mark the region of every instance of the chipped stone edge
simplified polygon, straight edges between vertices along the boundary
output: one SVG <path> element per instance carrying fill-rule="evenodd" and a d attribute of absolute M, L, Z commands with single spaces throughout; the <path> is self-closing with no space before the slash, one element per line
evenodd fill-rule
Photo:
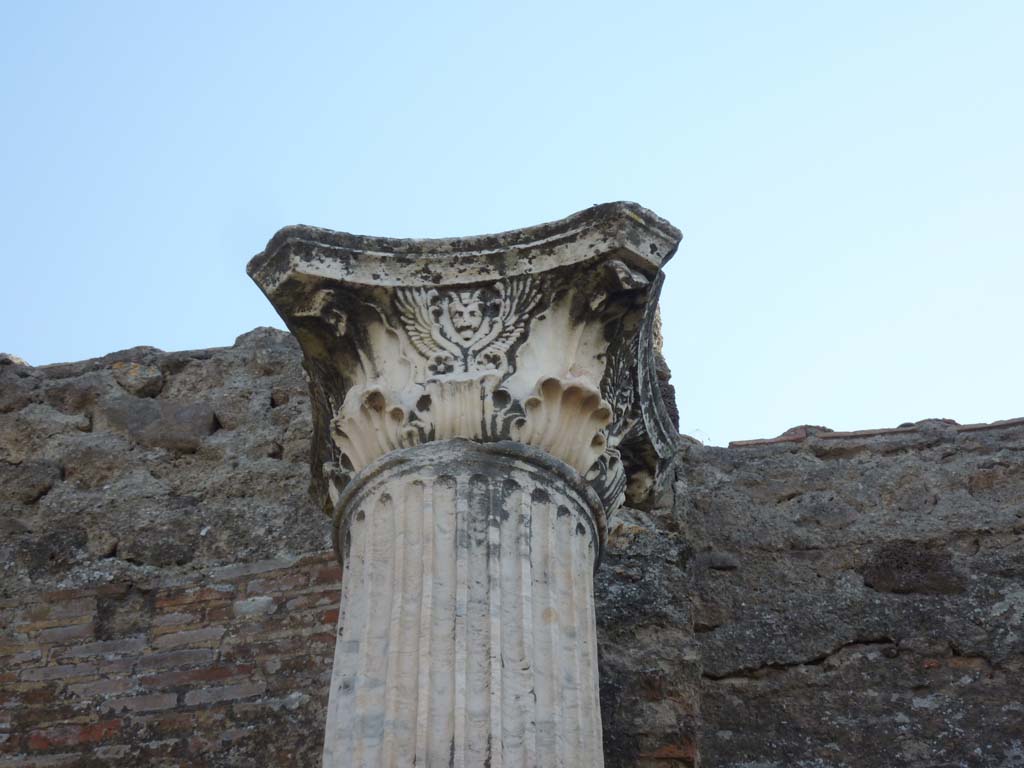
<path fill-rule="evenodd" d="M 335 278 L 339 269 L 348 282 L 387 286 L 429 286 L 437 282 L 436 269 L 449 274 L 454 269 L 463 272 L 462 283 L 486 282 L 583 261 L 600 251 L 607 252 L 610 244 L 630 253 L 635 261 L 643 262 L 651 273 L 660 269 L 675 255 L 683 233 L 656 214 L 631 201 L 599 204 L 554 222 L 487 235 L 446 238 L 393 238 L 366 236 L 303 225 L 288 226 L 276 232 L 263 251 L 251 259 L 246 271 L 269 299 L 293 271 L 318 275 L 326 268 Z M 573 259 L 564 258 L 571 249 L 580 252 Z M 381 269 L 381 256 L 387 259 L 386 269 Z"/>
<path fill-rule="evenodd" d="M 343 562 L 341 543 L 349 522 L 348 513 L 361 495 L 364 488 L 378 476 L 393 471 L 402 471 L 404 467 L 415 468 L 425 465 L 436 467 L 441 465 L 445 456 L 457 463 L 469 453 L 487 457 L 495 456 L 524 462 L 552 474 L 578 494 L 590 511 L 591 530 L 595 543 L 595 571 L 599 568 L 607 539 L 607 517 L 602 502 L 585 478 L 569 465 L 540 449 L 513 441 L 482 443 L 462 438 L 429 442 L 415 447 L 394 450 L 380 457 L 358 472 L 348 484 L 335 504 L 332 531 L 333 546 L 339 563 Z"/>

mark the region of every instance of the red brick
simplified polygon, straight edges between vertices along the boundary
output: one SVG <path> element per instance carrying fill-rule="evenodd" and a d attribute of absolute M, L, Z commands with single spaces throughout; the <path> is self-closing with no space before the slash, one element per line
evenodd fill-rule
<path fill-rule="evenodd" d="M 257 579 L 249 582 L 246 589 L 246 594 L 252 596 L 270 593 L 284 591 L 308 585 L 309 575 L 303 571 L 299 573 L 287 573 L 274 577 Z"/>
<path fill-rule="evenodd" d="M 140 657 L 137 662 L 137 669 L 143 670 L 165 669 L 179 667 L 187 667 L 208 664 L 214 660 L 216 653 L 211 649 L 187 649 L 152 654 Z"/>
<path fill-rule="evenodd" d="M 206 621 L 211 622 L 220 622 L 232 619 L 234 615 L 232 607 L 233 603 L 222 603 L 212 604 L 207 607 L 205 614 Z"/>
<path fill-rule="evenodd" d="M 152 621 L 152 627 L 182 626 L 192 624 L 200 624 L 203 620 L 202 612 L 180 611 L 168 613 L 158 613 Z"/>
<path fill-rule="evenodd" d="M 309 654 L 323 651 L 329 653 L 335 644 L 334 632 L 325 632 L 309 633 L 305 629 L 288 634 L 271 637 L 264 636 L 255 641 L 241 641 L 236 638 L 225 644 L 221 654 L 224 660 L 250 660 L 258 656 L 262 657 L 275 655 Z"/>
<path fill-rule="evenodd" d="M 313 574 L 309 583 L 318 584 L 340 584 L 342 575 L 341 568 L 337 563 L 319 568 Z"/>
<path fill-rule="evenodd" d="M 698 758 L 698 748 L 691 740 L 685 739 L 680 743 L 663 746 L 651 752 L 641 753 L 638 757 L 642 759 L 647 759 L 682 763 L 686 765 L 696 765 Z"/>
<path fill-rule="evenodd" d="M 162 626 L 151 625 L 150 634 L 154 638 L 173 633 L 189 630 L 199 629 L 203 628 L 212 622 L 217 624 L 217 621 L 212 619 L 208 620 L 201 615 L 197 615 L 192 621 L 185 623 L 175 623 Z M 217 605 L 225 605 L 222 603 L 217 603 Z"/>
<path fill-rule="evenodd" d="M 962 657 L 953 657 L 948 659 L 947 663 L 950 668 L 959 669 L 984 670 L 989 668 L 990 664 L 986 659 L 979 657 L 964 656 Z"/>
<path fill-rule="evenodd" d="M 11 669 L 20 666 L 27 666 L 42 659 L 42 654 L 40 650 L 25 650 L 21 652 L 8 655 L 4 655 L 0 656 L 0 669 Z"/>
<path fill-rule="evenodd" d="M 336 562 L 336 555 L 333 549 L 327 549 L 322 551 L 302 556 L 294 565 L 296 567 L 302 567 L 319 564 L 328 564 Z"/>
<path fill-rule="evenodd" d="M 194 690 L 186 693 L 184 701 L 185 705 L 190 706 L 215 703 L 261 695 L 266 692 L 266 684 L 262 681 L 257 682 L 248 682 L 225 686 Z"/>
<path fill-rule="evenodd" d="M 122 676 L 131 673 L 138 658 L 137 654 L 128 657 L 112 660 L 105 658 L 97 663 L 97 673 L 101 676 Z"/>
<path fill-rule="evenodd" d="M 170 649 L 185 646 L 216 646 L 226 630 L 224 626 L 214 626 L 190 630 L 185 630 L 163 635 L 154 640 L 153 647 L 159 649 Z"/>
<path fill-rule="evenodd" d="M 31 750 L 40 751 L 53 748 L 95 743 L 104 740 L 120 731 L 122 724 L 121 719 L 111 719 L 85 725 L 63 725 L 32 731 L 29 736 L 28 745 Z"/>
<path fill-rule="evenodd" d="M 232 581 L 243 579 L 252 575 L 286 571 L 295 567 L 298 561 L 288 558 L 275 559 L 245 563 L 239 563 L 214 569 L 211 573 L 211 577 L 217 580 Z"/>
<path fill-rule="evenodd" d="M 147 640 L 143 637 L 128 637 L 112 640 L 98 641 L 86 644 L 78 645 L 61 651 L 59 655 L 62 658 L 98 656 L 108 657 L 128 654 L 135 655 L 142 651 L 146 646 Z"/>
<path fill-rule="evenodd" d="M 41 643 L 48 644 L 63 644 L 69 641 L 94 637 L 94 629 L 91 623 L 75 625 L 59 627 L 43 630 L 38 633 L 37 638 Z"/>
<path fill-rule="evenodd" d="M 20 675 L 21 680 L 30 681 L 65 680 L 71 678 L 77 678 L 95 675 L 97 670 L 96 664 L 85 664 L 61 665 L 54 666 L 31 668 L 23 670 Z"/>
<path fill-rule="evenodd" d="M 171 590 L 157 596 L 155 604 L 158 609 L 168 607 L 186 605 L 198 602 L 227 599 L 236 592 L 234 585 L 227 584 L 208 587 L 193 587 Z"/>
<path fill-rule="evenodd" d="M 956 427 L 958 432 L 970 432 L 988 430 L 993 430 L 1024 425 L 1024 418 L 1019 418 L 1015 419 L 1001 420 L 988 423 L 982 423 L 963 425 Z"/>
<path fill-rule="evenodd" d="M 68 686 L 69 692 L 76 696 L 86 698 L 96 696 L 106 696 L 112 694 L 123 693 L 132 689 L 136 685 L 132 679 L 123 678 L 113 678 L 75 684 Z"/>
<path fill-rule="evenodd" d="M 35 641 L 21 640 L 9 640 L 6 642 L 0 642 L 0 657 L 3 657 L 23 653 L 30 650 L 37 650 L 41 647 Z M 0 658 L 0 663 L 6 663 L 6 659 Z"/>
<path fill-rule="evenodd" d="M 59 590 L 42 593 L 42 602 L 51 603 L 99 596 L 104 597 L 115 596 L 124 594 L 131 588 L 131 584 L 126 582 L 116 582 L 96 586 L 70 590 Z"/>
<path fill-rule="evenodd" d="M 50 727 L 59 724 L 85 724 L 94 721 L 93 713 L 76 708 L 73 703 L 56 702 L 55 691 L 46 701 L 34 702 L 31 706 L 26 702 L 19 702 L 17 709 L 13 710 L 12 725 L 12 731 L 26 736 L 32 730 Z"/>
<path fill-rule="evenodd" d="M 34 621 L 41 621 L 59 619 L 64 619 L 63 624 L 67 624 L 66 619 L 75 617 L 92 616 L 96 610 L 96 600 L 94 596 L 76 598 L 71 600 L 39 603 L 30 606 L 26 612 L 26 616 Z"/>
<path fill-rule="evenodd" d="M 312 592 L 310 593 L 304 593 L 290 599 L 286 602 L 285 607 L 288 611 L 299 610 L 314 607 L 320 607 L 328 605 L 336 605 L 339 601 L 334 595 L 326 594 L 323 592 Z"/>
<path fill-rule="evenodd" d="M 118 699 L 106 702 L 103 709 L 117 712 L 133 712 L 152 711 L 170 709 L 177 706 L 177 694 L 168 693 L 166 694 L 151 694 Z"/>
<path fill-rule="evenodd" d="M 152 731 L 157 735 L 180 734 L 190 734 L 197 730 L 195 714 L 190 712 L 186 713 L 171 711 L 166 711 L 158 714 L 133 716 L 132 724 L 144 724 L 147 731 Z"/>
<path fill-rule="evenodd" d="M 172 687 L 195 682 L 207 682 L 248 675 L 253 669 L 252 665 L 219 665 L 212 667 L 203 668 L 192 670 L 168 672 L 163 674 L 144 677 L 141 681 L 145 686 L 153 688 Z"/>
<path fill-rule="evenodd" d="M 4 690 L 0 692 L 0 704 L 16 703 L 26 706 L 33 706 L 41 703 L 50 704 L 55 700 L 58 688 L 56 684 L 45 682 L 20 682 L 5 685 Z"/>

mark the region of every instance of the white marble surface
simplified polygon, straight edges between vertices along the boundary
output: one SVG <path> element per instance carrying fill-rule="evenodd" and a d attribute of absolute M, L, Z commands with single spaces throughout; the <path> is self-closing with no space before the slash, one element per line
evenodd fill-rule
<path fill-rule="evenodd" d="M 372 479 L 350 508 L 339 631 L 331 686 L 324 768 L 419 766 L 595 767 L 603 764 L 592 587 L 596 537 L 585 502 L 566 484 L 512 459 L 482 464 L 453 457 L 442 466 L 396 467 Z"/>

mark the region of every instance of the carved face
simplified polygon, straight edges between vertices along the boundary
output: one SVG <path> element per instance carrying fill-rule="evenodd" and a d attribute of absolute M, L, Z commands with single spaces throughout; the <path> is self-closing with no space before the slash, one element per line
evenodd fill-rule
<path fill-rule="evenodd" d="M 448 309 L 452 325 L 462 340 L 467 342 L 471 340 L 483 322 L 483 308 L 479 291 L 460 291 L 451 297 Z"/>

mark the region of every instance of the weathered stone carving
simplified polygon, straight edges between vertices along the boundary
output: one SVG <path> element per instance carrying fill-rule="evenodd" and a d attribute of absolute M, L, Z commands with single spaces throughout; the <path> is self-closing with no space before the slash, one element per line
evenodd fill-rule
<path fill-rule="evenodd" d="M 512 433 L 514 439 L 529 445 L 533 445 L 562 460 L 584 475 L 604 452 L 606 445 L 604 429 L 611 421 L 611 406 L 601 398 L 601 392 L 586 382 L 565 381 L 556 377 L 546 377 L 537 384 L 536 392 L 524 401 L 525 416 L 516 421 Z"/>
<path fill-rule="evenodd" d="M 659 468 L 675 452 L 676 438 L 654 379 L 652 332 L 663 265 L 678 245 L 679 232 L 638 205 L 616 203 L 593 208 L 553 224 L 468 240 L 389 241 L 299 227 L 281 230 L 248 268 L 302 344 L 314 407 L 313 490 L 335 521 L 336 545 L 345 573 L 324 766 L 456 765 L 593 766 L 601 764 L 591 573 L 601 555 L 606 515 L 627 496 L 637 505 L 656 488 Z"/>
<path fill-rule="evenodd" d="M 511 348 L 524 332 L 526 324 L 540 297 L 528 275 L 486 286 L 460 290 L 446 291 L 418 288 L 397 290 L 395 299 L 403 326 L 412 345 L 428 361 L 428 370 L 433 374 L 446 374 L 451 372 L 506 371 L 515 363 L 510 354 Z"/>

